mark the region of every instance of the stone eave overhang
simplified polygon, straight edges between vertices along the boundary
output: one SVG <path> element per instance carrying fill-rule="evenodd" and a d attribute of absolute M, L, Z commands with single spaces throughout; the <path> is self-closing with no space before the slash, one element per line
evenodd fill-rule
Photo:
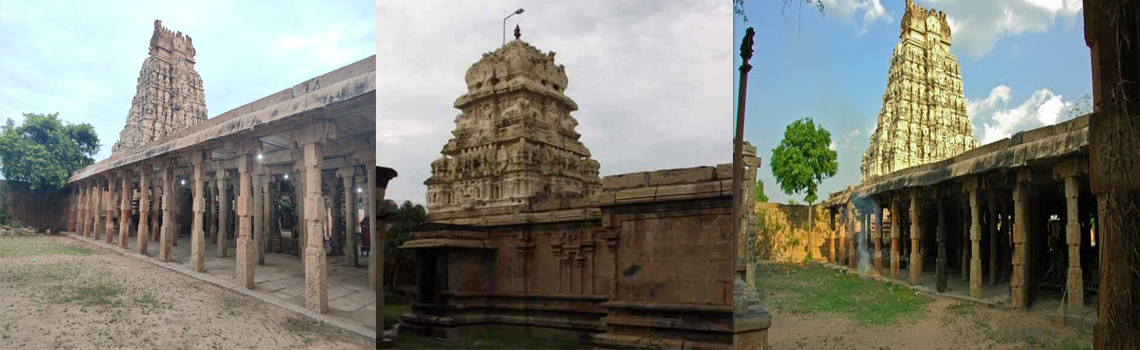
<path fill-rule="evenodd" d="M 566 104 L 572 112 L 578 110 L 578 105 L 574 101 L 564 94 L 551 88 L 536 82 L 525 76 L 517 76 L 508 81 L 492 86 L 483 87 L 469 92 L 457 98 L 453 105 L 455 108 L 459 109 L 484 99 L 510 94 L 515 92 L 524 91 L 533 93 L 554 99 Z"/>
<path fill-rule="evenodd" d="M 950 180 L 971 176 L 976 176 L 1003 169 L 1011 169 L 1087 154 L 1088 150 L 1088 114 L 1062 123 L 1021 132 L 1007 138 L 981 146 L 945 160 L 911 167 L 876 177 L 852 190 L 850 196 L 861 197 L 872 196 L 889 192 L 932 185 Z M 839 201 L 847 201 L 846 196 L 833 197 L 837 202 L 828 201 L 828 206 L 837 205 Z"/>
<path fill-rule="evenodd" d="M 444 248 L 465 249 L 474 249 L 493 250 L 497 249 L 490 241 L 486 240 L 454 239 L 449 239 L 445 238 L 439 239 L 434 238 L 430 239 L 418 239 L 405 242 L 399 249 L 440 249 Z"/>
<path fill-rule="evenodd" d="M 373 94 L 376 86 L 375 55 L 313 78 L 289 88 L 237 108 L 136 148 L 122 151 L 74 173 L 66 182 L 73 183 L 110 170 L 142 162 L 190 148 L 206 140 L 256 133 L 255 129 L 277 124 L 303 115 L 307 112 L 331 107 Z"/>

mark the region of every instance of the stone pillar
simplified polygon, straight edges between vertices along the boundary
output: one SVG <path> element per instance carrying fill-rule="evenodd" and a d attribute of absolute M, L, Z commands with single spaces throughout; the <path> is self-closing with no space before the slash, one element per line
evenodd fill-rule
<path fill-rule="evenodd" d="M 257 204 L 261 209 L 262 224 L 261 235 L 258 240 L 262 252 L 268 253 L 271 239 L 270 237 L 271 227 L 274 223 L 271 219 L 270 200 L 270 188 L 273 181 L 273 175 L 268 173 L 268 167 L 263 167 L 262 182 L 261 186 L 262 198 Z M 264 265 L 263 259 L 258 264 Z"/>
<path fill-rule="evenodd" d="M 252 177 L 252 191 L 253 197 L 251 205 L 252 212 L 253 238 L 256 243 L 256 249 L 257 265 L 264 265 L 265 255 L 265 249 L 264 244 L 265 240 L 263 211 L 264 205 L 264 200 L 262 192 L 264 183 L 263 168 L 258 162 L 253 165 L 255 174 Z M 256 162 L 256 155 L 254 155 L 254 159 Z"/>
<path fill-rule="evenodd" d="M 940 293 L 944 292 L 947 288 L 947 280 L 946 269 L 947 271 L 946 249 L 945 245 L 947 238 L 947 229 L 946 210 L 943 198 L 935 198 L 937 210 L 937 216 L 938 224 L 936 232 L 937 248 L 936 273 L 936 290 Z"/>
<path fill-rule="evenodd" d="M 880 276 L 884 275 L 882 267 L 882 252 L 881 248 L 882 242 L 882 231 L 883 217 L 882 219 L 883 209 L 878 200 L 874 200 L 873 217 L 873 227 L 871 231 L 871 237 L 873 241 L 873 265 L 876 271 Z"/>
<path fill-rule="evenodd" d="M 106 195 L 104 189 L 107 183 L 106 177 L 100 175 L 97 180 L 94 210 L 95 210 L 96 214 L 94 214 L 95 220 L 93 236 L 92 238 L 96 240 L 101 239 L 102 234 L 106 232 L 106 220 L 105 216 L 106 212 L 104 201 L 106 201 Z"/>
<path fill-rule="evenodd" d="M 174 200 L 174 182 L 175 180 L 173 172 L 174 162 L 172 158 L 160 165 L 160 181 L 163 191 L 161 199 L 162 223 L 160 233 L 161 236 L 159 254 L 159 261 L 168 262 L 172 260 L 172 248 L 175 237 L 174 233 L 175 227 L 173 207 L 175 205 Z"/>
<path fill-rule="evenodd" d="M 911 245 L 909 270 L 910 274 L 909 282 L 913 285 L 919 285 L 921 277 L 921 256 L 919 255 L 920 249 L 920 238 L 922 234 L 922 230 L 920 224 L 920 214 L 921 210 L 917 188 L 910 193 L 910 205 L 909 209 L 910 221 L 910 235 Z"/>
<path fill-rule="evenodd" d="M 897 279 L 899 272 L 899 249 L 901 226 L 901 209 L 900 200 L 895 198 L 891 200 L 891 227 L 890 236 L 891 240 L 890 247 L 890 275 L 892 279 Z"/>
<path fill-rule="evenodd" d="M 280 185 L 276 180 L 276 176 L 270 176 L 267 194 L 268 224 L 268 234 L 271 238 L 267 239 L 272 242 L 272 239 L 278 239 L 281 237 L 280 228 L 280 209 L 279 205 L 280 201 L 280 197 L 279 193 L 280 189 Z M 268 241 L 265 246 L 269 247 Z"/>
<path fill-rule="evenodd" d="M 101 183 L 97 178 L 93 178 L 90 183 L 88 188 L 87 203 L 88 201 L 87 220 L 87 229 L 84 236 L 87 237 L 93 237 L 98 227 L 99 215 L 98 202 L 101 192 Z"/>
<path fill-rule="evenodd" d="M 970 225 L 969 232 L 971 256 L 969 262 L 969 286 L 970 296 L 977 299 L 983 298 L 982 287 L 982 268 L 980 256 L 981 250 L 980 242 L 981 238 L 981 214 L 979 206 L 980 202 L 979 181 L 976 177 L 972 177 L 965 180 L 965 187 L 968 192 L 970 211 Z"/>
<path fill-rule="evenodd" d="M 261 142 L 256 139 L 241 140 L 238 146 L 238 153 L 239 189 L 236 201 L 236 206 L 238 218 L 238 232 L 236 258 L 237 275 L 238 284 L 250 289 L 254 287 L 254 269 L 256 261 L 257 247 L 257 241 L 253 234 L 254 192 L 253 174 L 256 163 L 256 154 L 261 151 Z"/>
<path fill-rule="evenodd" d="M 342 212 L 344 204 L 342 197 L 343 191 L 340 191 L 340 181 L 336 181 L 336 176 L 325 180 L 327 180 L 324 185 L 328 188 L 328 203 L 329 213 L 328 218 L 331 220 L 327 226 L 329 229 L 329 246 L 330 248 L 329 255 L 338 255 L 342 254 L 344 249 L 345 233 L 346 230 L 342 230 L 340 226 L 344 221 L 344 216 Z"/>
<path fill-rule="evenodd" d="M 835 247 L 836 232 L 837 228 L 835 220 L 835 215 L 836 215 L 834 210 L 829 209 L 829 224 L 828 231 L 829 235 L 828 240 L 828 257 L 827 259 L 829 263 L 834 263 L 836 254 Z M 750 242 L 746 242 L 746 244 L 750 244 Z"/>
<path fill-rule="evenodd" d="M 326 313 L 328 308 L 327 272 L 322 231 L 324 218 L 323 201 L 321 194 L 321 171 L 323 164 L 323 146 L 325 142 L 336 138 L 336 128 L 334 124 L 322 122 L 306 126 L 294 132 L 290 142 L 299 146 L 302 150 L 303 166 L 303 177 L 305 193 L 304 202 L 304 223 L 306 232 L 305 252 L 303 256 L 306 282 L 306 308 L 319 313 Z M 383 328 L 381 319 L 379 328 Z M 377 304 L 378 309 L 383 307 Z"/>
<path fill-rule="evenodd" d="M 228 171 L 221 166 L 221 163 L 217 163 L 216 169 L 216 178 L 218 194 L 218 226 L 217 253 L 218 257 L 226 257 L 228 253 L 227 237 L 229 228 L 228 221 L 228 214 L 230 203 L 227 191 L 227 187 L 229 176 Z"/>
<path fill-rule="evenodd" d="M 120 248 L 127 249 L 129 245 L 130 220 L 131 216 L 131 181 L 132 173 L 129 169 L 120 171 L 121 180 L 120 201 L 118 206 L 119 210 L 119 244 Z"/>
<path fill-rule="evenodd" d="M 206 222 L 210 236 L 210 244 L 217 244 L 218 232 L 218 220 L 217 207 L 216 203 L 218 190 L 217 180 L 207 182 L 207 187 L 205 190 L 209 196 L 207 199 L 207 216 L 208 218 Z"/>
<path fill-rule="evenodd" d="M 205 169 L 205 162 L 209 161 L 210 153 L 199 151 L 190 154 L 190 161 L 193 168 L 192 173 L 192 187 L 193 197 L 192 208 L 193 212 L 191 228 L 191 270 L 195 272 L 205 272 L 204 264 L 204 260 L 206 245 L 206 241 L 204 225 L 205 217 L 205 206 L 206 197 L 204 193 Z"/>
<path fill-rule="evenodd" d="M 136 247 L 139 254 L 147 255 L 148 241 L 147 237 L 150 231 L 148 219 L 150 212 L 150 192 L 149 188 L 150 180 L 150 173 L 153 171 L 150 165 L 145 163 L 139 166 L 140 177 L 139 188 L 140 193 L 139 206 L 139 222 L 138 233 L 136 239 Z"/>
<path fill-rule="evenodd" d="M 117 189 L 118 183 L 116 180 L 114 173 L 108 173 L 106 180 L 107 182 L 107 192 L 104 204 L 104 209 L 106 213 L 105 221 L 106 221 L 104 230 L 105 236 L 104 240 L 106 244 L 112 244 L 115 235 L 114 224 L 114 217 L 116 212 L 118 212 L 118 204 L 116 201 L 116 197 L 119 190 Z"/>
<path fill-rule="evenodd" d="M 172 185 L 172 231 L 172 246 L 177 246 L 181 231 L 181 215 L 182 208 L 181 204 L 183 199 L 182 188 L 184 185 L 176 175 L 172 181 L 176 181 L 178 182 Z"/>
<path fill-rule="evenodd" d="M 961 215 L 960 244 L 960 268 L 961 274 L 960 279 L 965 282 L 969 281 L 969 246 L 970 242 L 969 237 L 971 219 L 970 218 L 970 200 L 969 196 L 962 197 L 961 205 L 962 207 L 960 211 Z"/>
<path fill-rule="evenodd" d="M 378 240 L 372 242 L 373 250 L 369 266 L 376 266 L 370 273 L 370 281 L 375 280 L 380 284 L 383 280 L 382 276 L 384 257 L 384 247 L 386 238 L 387 222 L 388 217 L 397 212 L 396 203 L 389 201 L 384 201 L 387 185 L 391 179 L 398 175 L 393 169 L 374 166 L 375 162 L 375 156 L 370 154 L 368 163 L 369 177 L 369 182 L 375 184 L 375 197 L 371 202 L 374 208 L 370 217 L 376 225 L 371 230 Z M 373 286 L 377 302 L 376 309 L 376 320 L 383 320 L 384 298 L 382 286 Z M 383 330 L 382 323 L 377 329 L 377 345 L 381 345 Z M 740 279 L 736 279 L 736 285 L 744 284 Z M 391 343 L 392 339 L 384 339 L 383 343 Z"/>
<path fill-rule="evenodd" d="M 301 266 L 303 270 L 306 263 L 305 254 L 304 254 L 307 247 L 307 242 L 305 232 L 306 228 L 305 219 L 305 202 L 304 198 L 305 194 L 305 174 L 303 168 L 303 159 L 296 162 L 294 166 L 294 196 L 294 211 L 296 219 L 292 234 L 297 246 L 297 252 L 301 262 Z"/>
<path fill-rule="evenodd" d="M 75 219 L 78 208 L 77 204 L 78 198 L 77 190 L 73 186 L 68 188 L 70 196 L 69 205 L 68 221 L 67 232 L 75 232 L 74 226 L 76 219 Z"/>
<path fill-rule="evenodd" d="M 848 258 L 848 267 L 853 268 L 857 267 L 858 251 L 856 248 L 856 243 L 859 238 L 860 232 L 859 221 L 861 217 L 855 208 L 854 204 L 848 201 L 846 209 L 849 228 L 848 251 L 850 252 Z"/>
<path fill-rule="evenodd" d="M 1083 273 L 1081 269 L 1080 249 L 1081 233 L 1078 200 L 1080 187 L 1077 178 L 1083 171 L 1085 165 L 1075 159 L 1071 159 L 1063 162 L 1055 168 L 1055 174 L 1064 181 L 1066 204 L 1066 241 L 1068 248 L 1068 261 L 1069 265 L 1067 279 L 1067 297 L 1069 309 L 1078 312 L 1083 305 Z"/>
<path fill-rule="evenodd" d="M 1027 307 L 1029 290 L 1028 279 L 1028 248 L 1026 244 L 1028 239 L 1029 212 L 1028 205 L 1031 177 L 1028 169 L 1022 168 L 1017 170 L 1017 181 L 1013 192 L 1014 208 L 1014 221 L 1012 227 L 1012 238 L 1014 249 L 1011 263 L 1013 269 L 1010 282 L 1011 292 L 1011 309 L 1021 309 Z"/>
<path fill-rule="evenodd" d="M 998 206 L 996 195 L 993 192 L 987 195 L 988 202 L 987 205 L 989 216 L 989 232 L 990 244 L 989 242 L 990 253 L 989 270 L 990 272 L 989 285 L 996 285 L 998 272 L 998 239 L 999 234 L 998 229 L 998 223 L 1000 210 Z M 997 191 L 992 188 L 991 191 Z"/>
<path fill-rule="evenodd" d="M 164 194 L 161 186 L 152 183 L 151 186 L 154 193 L 155 202 L 150 209 L 151 219 L 151 228 L 152 242 L 160 242 L 161 224 L 161 199 Z"/>
<path fill-rule="evenodd" d="M 374 257 L 370 259 L 369 268 L 369 288 L 375 290 L 381 291 L 383 289 L 377 287 L 384 282 L 381 277 L 382 271 L 380 265 L 383 261 L 383 245 L 381 245 L 379 239 L 381 238 L 378 233 L 379 229 L 376 214 L 376 210 L 382 207 L 378 206 L 378 199 L 374 198 L 365 201 L 368 206 L 364 212 L 369 214 L 370 239 L 371 245 L 370 256 Z M 378 176 L 376 167 L 375 156 L 365 161 L 369 186 L 378 186 Z"/>
<path fill-rule="evenodd" d="M 81 200 L 82 210 L 78 226 L 80 235 L 85 237 L 89 234 L 90 230 L 89 224 L 91 223 L 90 214 L 90 196 L 91 188 L 90 183 L 86 182 L 81 186 Z"/>
<path fill-rule="evenodd" d="M 351 166 L 347 166 L 337 170 L 337 175 L 341 178 L 344 190 L 344 217 L 346 241 L 344 251 L 347 265 L 356 268 L 357 264 L 356 221 L 357 208 L 355 198 L 355 181 L 354 177 L 355 173 L 355 167 Z"/>

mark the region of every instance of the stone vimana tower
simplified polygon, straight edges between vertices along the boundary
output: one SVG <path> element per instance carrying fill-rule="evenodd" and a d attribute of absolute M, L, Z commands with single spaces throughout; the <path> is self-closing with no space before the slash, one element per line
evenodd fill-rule
<path fill-rule="evenodd" d="M 514 39 L 493 52 L 487 53 L 467 70 L 466 79 L 468 92 L 455 101 L 454 106 L 462 111 L 455 118 L 456 127 L 451 138 L 442 149 L 442 157 L 432 163 L 432 176 L 426 181 L 428 210 L 434 212 L 502 206 L 525 203 L 527 198 L 538 196 L 555 196 L 565 198 L 589 197 L 601 191 L 598 162 L 590 158 L 590 151 L 579 141 L 580 135 L 574 130 L 578 123 L 569 113 L 578 109 L 576 103 L 564 94 L 568 81 L 564 66 L 554 64 L 555 52 L 543 53 L 519 38 L 519 30 L 516 26 Z"/>
<path fill-rule="evenodd" d="M 939 11 L 924 9 L 907 0 L 905 13 L 902 19 L 900 31 L 901 42 L 894 49 L 888 74 L 888 82 L 876 128 L 871 137 L 869 147 L 863 156 L 861 168 L 863 180 L 913 166 L 948 158 L 978 146 L 967 112 L 958 62 L 950 52 L 951 34 L 945 14 Z"/>
<path fill-rule="evenodd" d="M 126 124 L 112 150 L 113 154 L 125 149 L 137 147 L 185 128 L 208 118 L 205 103 L 202 81 L 199 75 L 194 69 L 195 50 L 190 37 L 163 27 L 160 20 L 156 20 L 153 34 L 150 42 L 149 57 L 144 60 L 137 83 L 137 91 L 129 111 Z"/>

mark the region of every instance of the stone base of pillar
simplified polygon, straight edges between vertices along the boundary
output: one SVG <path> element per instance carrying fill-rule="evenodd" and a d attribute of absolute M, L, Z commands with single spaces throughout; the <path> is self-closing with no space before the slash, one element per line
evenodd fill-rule
<path fill-rule="evenodd" d="M 981 275 L 982 271 L 981 266 L 981 258 L 975 256 L 970 259 L 970 275 L 969 280 L 970 292 L 970 296 L 976 299 L 980 299 L 983 297 L 982 286 L 982 279 Z"/>
<path fill-rule="evenodd" d="M 1083 273 L 1080 268 L 1070 268 L 1068 272 L 1067 283 L 1068 304 L 1069 310 L 1079 310 L 1084 306 L 1083 293 Z"/>
<path fill-rule="evenodd" d="M 768 330 L 771 325 L 772 318 L 768 311 L 760 302 L 759 296 L 756 290 L 737 278 L 734 283 L 733 300 L 733 349 L 768 349 Z"/>
<path fill-rule="evenodd" d="M 164 227 L 160 230 L 163 232 L 161 239 L 159 257 L 159 261 L 168 262 L 172 260 L 173 235 L 166 232 L 173 231 L 168 227 Z"/>
<path fill-rule="evenodd" d="M 204 263 L 204 251 L 206 250 L 204 232 L 198 231 L 200 232 L 192 232 L 191 243 L 191 270 L 195 272 L 205 272 Z"/>
<path fill-rule="evenodd" d="M 890 276 L 894 279 L 898 279 L 900 258 L 899 251 L 899 237 L 892 237 L 891 240 L 890 268 Z"/>
<path fill-rule="evenodd" d="M 151 210 L 151 218 L 150 223 L 156 224 L 151 227 L 151 240 L 154 242 L 159 242 L 160 238 L 159 212 L 159 211 L 155 210 Z"/>
<path fill-rule="evenodd" d="M 305 292 L 306 308 L 312 311 L 320 313 L 326 313 L 328 309 L 328 302 L 326 258 L 323 247 L 309 247 L 306 251 L 304 256 L 306 261 L 305 270 L 306 285 Z"/>
<path fill-rule="evenodd" d="M 946 268 L 947 262 L 944 257 L 941 257 L 936 260 L 937 268 L 936 274 L 937 279 L 936 284 L 936 290 L 940 293 L 945 292 L 947 288 L 947 281 Z"/>
<path fill-rule="evenodd" d="M 909 283 L 912 285 L 917 285 L 920 283 L 921 273 L 921 269 L 919 265 L 919 261 L 920 259 L 917 253 L 917 240 L 912 240 L 912 252 L 910 255 L 910 260 L 908 264 L 909 272 Z"/>
<path fill-rule="evenodd" d="M 248 289 L 252 289 L 254 285 L 254 268 L 256 261 L 256 249 L 257 241 L 253 239 L 239 238 L 237 241 L 236 264 L 237 269 L 236 274 L 238 284 Z"/>
<path fill-rule="evenodd" d="M 139 254 L 147 255 L 148 246 L 148 234 L 150 230 L 149 225 L 145 224 L 141 224 L 139 228 L 139 233 L 136 239 L 136 247 Z"/>
<path fill-rule="evenodd" d="M 217 253 L 218 257 L 228 257 L 228 247 L 226 238 L 225 234 L 219 236 L 217 244 Z"/>
<path fill-rule="evenodd" d="M 131 212 L 130 210 L 121 210 L 120 215 L 120 225 L 119 244 L 121 248 L 126 249 L 129 247 L 130 222 Z"/>

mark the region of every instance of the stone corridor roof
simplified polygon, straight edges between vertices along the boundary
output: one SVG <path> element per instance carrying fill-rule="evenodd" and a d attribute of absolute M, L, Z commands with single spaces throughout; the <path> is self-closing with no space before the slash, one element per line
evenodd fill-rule
<path fill-rule="evenodd" d="M 282 125 L 284 121 L 329 108 L 359 98 L 374 99 L 376 82 L 375 59 L 374 55 L 325 74 L 312 78 L 294 86 L 241 106 L 157 140 L 148 143 L 133 150 L 122 150 L 118 153 L 76 172 L 67 181 L 73 183 L 110 170 L 171 154 L 213 140 L 221 140 L 245 136 L 259 136 L 259 129 Z"/>
<path fill-rule="evenodd" d="M 961 177 L 979 175 L 998 170 L 1022 167 L 1037 164 L 1045 163 L 1067 157 L 1088 154 L 1088 114 L 1065 122 L 1017 133 L 1008 138 L 975 148 L 945 160 L 911 167 L 874 177 L 851 189 L 833 193 L 827 203 L 829 207 L 848 201 L 849 196 L 863 197 L 902 189 L 926 186 Z"/>

